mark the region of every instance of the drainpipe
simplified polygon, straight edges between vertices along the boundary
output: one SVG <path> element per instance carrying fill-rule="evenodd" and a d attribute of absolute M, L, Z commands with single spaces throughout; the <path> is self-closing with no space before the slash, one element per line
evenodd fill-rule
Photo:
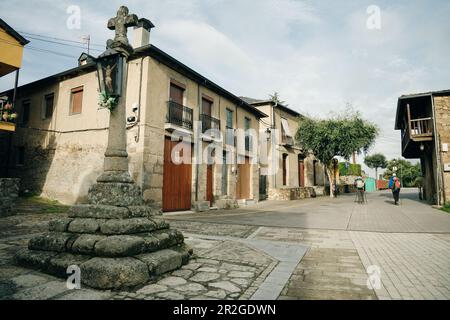
<path fill-rule="evenodd" d="M 436 166 L 436 184 L 437 200 L 437 204 L 440 205 L 442 204 L 442 198 L 441 191 L 442 187 L 441 182 L 441 166 L 440 151 L 440 147 L 439 138 L 437 134 L 436 117 L 434 98 L 433 94 L 431 94 L 432 111 L 433 119 L 433 130 L 435 142 L 435 146 Z"/>
<path fill-rule="evenodd" d="M 198 154 L 201 149 L 202 145 L 198 146 L 199 143 L 202 144 L 202 139 L 199 139 L 199 141 L 195 141 L 200 137 L 195 137 L 195 130 L 194 132 L 194 147 L 196 154 L 196 161 L 195 168 L 196 166 L 195 181 L 195 201 L 198 201 L 199 183 L 198 184 L 199 178 L 199 154 Z M 201 116 L 201 106 L 200 89 L 200 85 L 201 84 L 197 83 L 198 90 L 197 94 L 198 98 L 198 106 L 199 118 L 199 122 L 200 124 Z M 197 127 L 197 133 L 198 131 L 198 125 Z"/>
<path fill-rule="evenodd" d="M 275 110 L 274 112 L 275 106 L 276 108 L 278 104 L 276 101 L 273 105 L 272 103 L 271 112 L 271 126 L 272 132 L 276 132 L 274 131 L 275 127 Z M 271 145 L 272 149 L 272 157 L 271 162 L 272 160 L 272 165 L 275 158 L 276 152 L 276 148 L 275 141 L 278 139 L 274 139 L 275 135 L 272 136 L 272 141 Z M 273 173 L 272 178 L 272 183 L 274 190 L 277 186 L 276 180 L 277 174 L 277 172 L 274 173 L 272 172 Z M 275 160 L 278 161 L 278 158 Z"/>

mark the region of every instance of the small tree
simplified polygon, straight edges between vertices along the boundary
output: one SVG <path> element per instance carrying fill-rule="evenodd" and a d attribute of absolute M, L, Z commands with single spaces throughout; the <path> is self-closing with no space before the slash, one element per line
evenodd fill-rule
<path fill-rule="evenodd" d="M 348 109 L 344 114 L 334 116 L 329 119 L 316 119 L 304 117 L 299 120 L 299 127 L 296 136 L 296 140 L 304 149 L 312 152 L 316 158 L 322 162 L 326 168 L 326 173 L 330 182 L 330 188 L 334 185 L 334 170 L 333 159 L 336 157 L 342 157 L 348 161 L 354 152 L 362 153 L 361 151 L 367 152 L 373 143 L 378 133 L 377 126 L 363 119 L 359 113 Z M 334 196 L 330 190 L 330 196 Z"/>
<path fill-rule="evenodd" d="M 379 153 L 377 153 L 370 156 L 366 156 L 364 162 L 369 168 L 374 169 L 375 169 L 375 178 L 378 179 L 378 168 L 382 168 L 382 169 L 386 168 L 388 163 L 387 162 L 386 158 L 383 154 Z"/>
<path fill-rule="evenodd" d="M 288 105 L 285 101 L 281 100 L 280 96 L 278 92 L 274 92 L 274 93 L 269 95 L 271 101 L 276 103 L 287 107 Z"/>

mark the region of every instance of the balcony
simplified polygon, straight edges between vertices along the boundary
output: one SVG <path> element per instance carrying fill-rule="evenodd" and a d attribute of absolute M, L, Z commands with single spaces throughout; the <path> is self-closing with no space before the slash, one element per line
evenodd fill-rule
<path fill-rule="evenodd" d="M 210 129 L 216 130 L 220 132 L 220 120 L 210 116 L 206 114 L 202 114 L 201 113 L 200 118 L 202 125 L 202 133 L 204 133 L 208 130 L 212 130 Z"/>
<path fill-rule="evenodd" d="M 411 139 L 415 141 L 423 141 L 422 139 L 428 140 L 432 140 L 433 132 L 433 127 L 432 118 L 430 117 L 428 118 L 414 119 L 410 120 L 410 131 Z"/>
<path fill-rule="evenodd" d="M 425 142 L 433 140 L 433 120 L 432 117 L 411 119 L 404 129 L 402 129 L 402 155 L 406 158 L 419 158 L 421 153 L 420 149 L 420 145 Z"/>
<path fill-rule="evenodd" d="M 166 127 L 169 130 L 171 125 L 175 125 L 175 126 L 184 128 L 188 130 L 192 131 L 193 127 L 193 110 L 185 106 L 179 104 L 172 101 L 167 101 L 167 110 L 166 123 L 170 125 Z"/>

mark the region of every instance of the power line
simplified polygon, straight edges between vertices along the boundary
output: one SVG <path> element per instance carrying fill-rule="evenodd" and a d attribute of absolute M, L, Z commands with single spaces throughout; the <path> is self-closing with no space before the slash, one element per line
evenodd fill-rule
<path fill-rule="evenodd" d="M 70 44 L 60 42 L 51 40 L 41 39 L 29 36 L 29 37 L 27 38 L 50 43 L 66 46 L 67 46 L 84 49 L 88 49 L 86 47 L 82 46 L 81 46 Z M 89 49 L 92 51 L 102 52 L 102 50 L 96 49 Z"/>
<path fill-rule="evenodd" d="M 74 58 L 76 59 L 78 57 L 67 54 L 51 50 L 34 47 L 30 46 L 26 46 L 24 47 L 15 43 L 10 42 L 2 39 L 0 39 L 0 42 L 6 43 L 11 45 L 19 47 L 23 47 L 24 49 L 42 52 L 49 53 L 57 55 L 64 57 L 70 58 Z"/>
<path fill-rule="evenodd" d="M 21 31 L 18 31 L 18 32 L 26 35 L 31 38 L 31 36 L 45 38 L 54 40 L 58 41 L 62 41 L 67 42 L 79 44 L 87 44 L 84 42 L 67 39 L 54 37 L 38 34 Z M 105 48 L 105 45 L 91 43 L 90 45 L 99 47 L 104 48 Z"/>

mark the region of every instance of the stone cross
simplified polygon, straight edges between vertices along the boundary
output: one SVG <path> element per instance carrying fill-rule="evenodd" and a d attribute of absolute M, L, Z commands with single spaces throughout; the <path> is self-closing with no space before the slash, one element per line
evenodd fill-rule
<path fill-rule="evenodd" d="M 127 36 L 127 28 L 129 27 L 136 26 L 138 21 L 138 17 L 134 14 L 129 14 L 129 9 L 125 6 L 121 6 L 118 11 L 116 17 L 109 19 L 107 26 L 110 30 L 115 30 L 115 37 L 113 41 L 128 46 L 129 44 Z"/>
<path fill-rule="evenodd" d="M 127 37 L 127 28 L 136 25 L 138 21 L 138 17 L 134 14 L 130 14 L 127 7 L 121 6 L 118 11 L 116 17 L 109 20 L 107 27 L 112 30 L 115 30 L 115 36 L 114 40 L 108 40 L 108 50 L 113 50 L 125 57 L 122 65 L 116 67 L 123 68 L 122 77 L 122 86 L 121 90 L 122 94 L 115 109 L 111 111 L 110 117 L 107 150 L 106 148 L 104 163 L 104 172 L 96 181 L 100 183 L 126 183 L 131 184 L 133 181 L 128 171 L 128 160 L 126 134 L 126 97 L 127 75 L 127 59 L 134 49 L 129 45 Z M 97 184 L 93 189 L 101 187 Z M 108 193 L 101 192 L 103 195 Z M 105 187 L 111 188 L 111 185 Z"/>

